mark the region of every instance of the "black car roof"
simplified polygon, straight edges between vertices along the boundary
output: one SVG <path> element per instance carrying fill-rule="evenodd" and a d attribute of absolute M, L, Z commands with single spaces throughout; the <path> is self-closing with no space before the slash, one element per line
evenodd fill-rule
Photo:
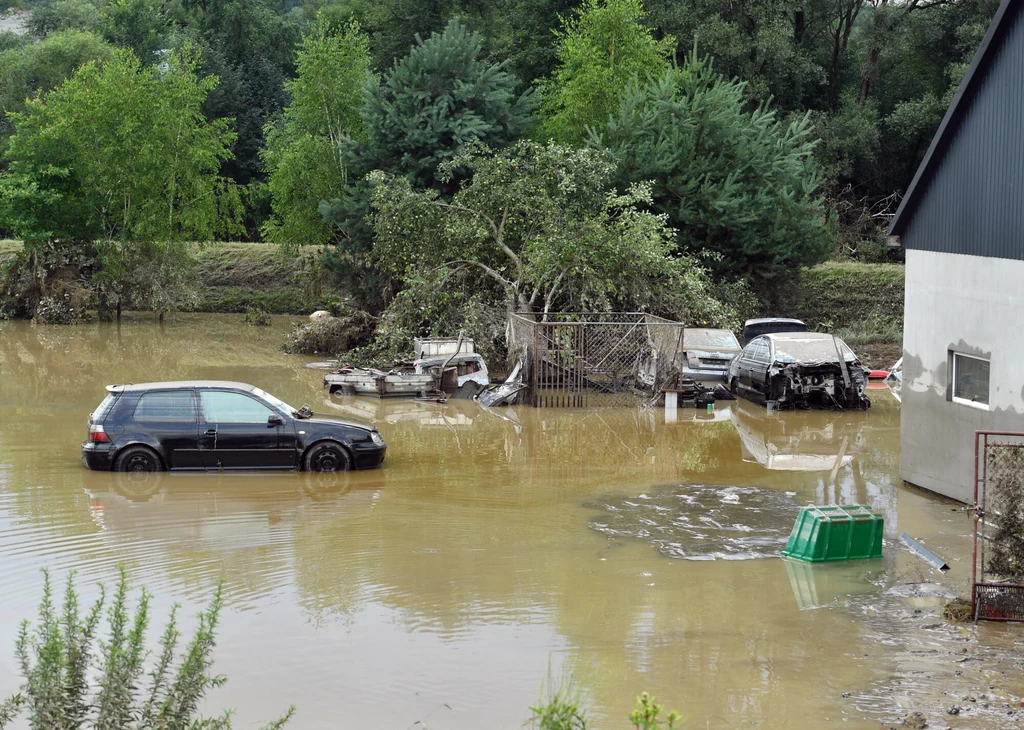
<path fill-rule="evenodd" d="M 161 390 L 183 388 L 218 388 L 240 390 L 251 392 L 256 389 L 253 385 L 241 382 L 214 380 L 195 380 L 193 381 L 171 381 L 119 384 L 105 386 L 108 392 L 128 392 L 152 390 Z"/>

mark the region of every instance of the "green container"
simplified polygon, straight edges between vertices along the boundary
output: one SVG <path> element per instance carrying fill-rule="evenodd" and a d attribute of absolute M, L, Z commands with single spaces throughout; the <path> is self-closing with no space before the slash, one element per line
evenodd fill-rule
<path fill-rule="evenodd" d="M 854 505 L 850 506 L 807 506 L 802 508 L 782 555 L 808 562 L 838 561 L 856 559 L 878 558 L 882 557 L 882 544 L 884 521 L 883 515 L 864 506 Z"/>

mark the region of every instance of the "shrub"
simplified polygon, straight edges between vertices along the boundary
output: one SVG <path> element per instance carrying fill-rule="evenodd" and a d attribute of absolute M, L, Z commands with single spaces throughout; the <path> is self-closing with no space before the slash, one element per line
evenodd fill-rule
<path fill-rule="evenodd" d="M 250 326 L 268 326 L 272 323 L 270 316 L 265 310 L 258 306 L 249 306 L 246 311 L 245 316 L 245 323 Z"/>
<path fill-rule="evenodd" d="M 663 706 L 657 704 L 654 697 L 645 692 L 636 698 L 634 711 L 630 715 L 629 720 L 637 730 L 659 730 L 664 727 L 668 730 L 676 728 L 681 716 L 677 711 L 671 711 L 662 719 Z"/>
<path fill-rule="evenodd" d="M 31 730 L 52 730 L 56 728 L 101 728 L 105 730 L 213 728 L 224 730 L 231 728 L 229 711 L 216 718 L 201 718 L 198 707 L 208 690 L 223 685 L 227 678 L 210 673 L 217 624 L 222 604 L 222 590 L 219 586 L 209 607 L 198 615 L 198 629 L 182 654 L 178 652 L 177 604 L 171 611 L 155 661 L 147 674 L 146 632 L 149 626 L 149 592 L 141 589 L 133 616 L 128 604 L 129 583 L 123 568 L 111 603 L 106 612 L 108 631 L 106 640 L 97 639 L 107 596 L 101 585 L 100 597 L 83 616 L 72 573 L 68 578 L 62 608 L 57 612 L 49 576 L 44 570 L 44 588 L 36 627 L 23 621 L 14 652 L 24 681 L 19 694 L 0 704 L 0 728 L 5 727 L 26 708 Z M 265 727 L 279 729 L 292 715 L 294 707 L 285 716 Z"/>

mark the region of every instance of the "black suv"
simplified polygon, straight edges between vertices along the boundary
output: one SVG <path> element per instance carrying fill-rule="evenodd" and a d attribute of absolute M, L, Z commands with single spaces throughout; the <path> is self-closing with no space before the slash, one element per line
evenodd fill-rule
<path fill-rule="evenodd" d="M 89 419 L 88 440 L 82 446 L 83 462 L 88 469 L 136 472 L 171 470 L 292 469 L 327 471 L 375 468 L 382 464 L 387 446 L 376 429 L 333 420 L 314 418 L 307 407 L 297 410 L 253 385 L 224 381 L 181 381 L 106 386 L 108 394 Z"/>

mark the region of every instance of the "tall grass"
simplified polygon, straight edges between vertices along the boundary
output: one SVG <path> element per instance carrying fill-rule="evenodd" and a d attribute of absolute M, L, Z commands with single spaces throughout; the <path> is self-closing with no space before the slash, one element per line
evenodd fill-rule
<path fill-rule="evenodd" d="M 108 608 L 106 591 L 100 585 L 100 597 L 84 614 L 80 607 L 73 574 L 69 574 L 61 607 L 55 606 L 50 576 L 44 571 L 44 588 L 36 625 L 24 621 L 14 649 L 23 682 L 20 693 L 0 704 L 0 729 L 26 711 L 31 730 L 228 730 L 231 726 L 230 710 L 215 718 L 200 717 L 198 706 L 209 690 L 223 685 L 227 678 L 211 673 L 216 628 L 223 603 L 219 585 L 208 608 L 198 614 L 198 626 L 192 639 L 178 652 L 181 635 L 177 623 L 177 604 L 172 609 L 154 658 L 146 648 L 146 636 L 150 621 L 149 607 L 151 595 L 141 588 L 133 612 L 129 606 L 129 582 L 123 569 Z M 278 730 L 293 715 L 293 707 L 281 718 L 265 726 L 264 730 Z M 104 613 L 107 621 L 105 638 L 98 638 Z"/>
<path fill-rule="evenodd" d="M 559 678 L 554 678 L 549 670 L 542 692 L 541 700 L 538 705 L 530 708 L 532 712 L 532 726 L 538 730 L 586 730 L 587 722 L 583 696 L 575 682 L 574 676 L 570 673 L 565 673 Z"/>

